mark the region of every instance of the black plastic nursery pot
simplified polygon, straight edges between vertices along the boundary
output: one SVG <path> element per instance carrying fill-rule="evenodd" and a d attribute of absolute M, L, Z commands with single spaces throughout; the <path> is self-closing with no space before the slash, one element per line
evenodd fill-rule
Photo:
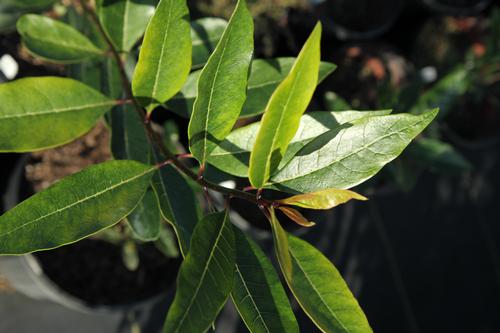
<path fill-rule="evenodd" d="M 129 313 L 130 311 L 139 312 L 166 298 L 172 296 L 174 283 L 180 263 L 178 259 L 165 258 L 152 244 L 141 244 L 137 245 L 140 264 L 136 271 L 130 271 L 124 266 L 121 251 L 121 247 L 98 239 L 87 239 L 52 250 L 19 256 L 0 256 L 0 272 L 18 292 L 35 299 L 54 302 L 77 311 L 88 313 L 102 312 L 107 313 L 114 312 Z M 11 208 L 32 193 L 31 187 L 25 176 L 25 168 L 29 155 L 21 155 L 16 164 L 8 163 L 3 164 L 4 174 L 2 187 L 4 210 Z"/>

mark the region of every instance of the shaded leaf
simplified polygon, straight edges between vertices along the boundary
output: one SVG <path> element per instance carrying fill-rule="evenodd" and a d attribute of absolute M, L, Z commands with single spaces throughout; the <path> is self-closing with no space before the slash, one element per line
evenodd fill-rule
<path fill-rule="evenodd" d="M 190 71 L 191 65 L 191 54 L 192 50 L 190 32 L 189 11 L 185 0 L 161 0 L 153 16 L 148 25 L 140 51 L 139 58 L 134 74 L 132 82 L 133 93 L 142 105 L 148 108 L 148 112 L 152 111 L 156 105 L 163 103 L 176 94 L 182 87 Z"/>
<path fill-rule="evenodd" d="M 198 95 L 193 106 L 193 112 L 188 126 L 189 146 L 190 150 L 200 163 L 204 164 L 209 154 L 230 132 L 237 120 L 246 97 L 247 80 L 249 67 L 253 52 L 253 20 L 244 0 L 239 0 L 226 29 L 216 48 L 201 73 L 198 82 Z"/>
<path fill-rule="evenodd" d="M 350 104 L 344 99 L 340 96 L 333 92 L 329 91 L 325 93 L 324 98 L 325 103 L 329 110 L 337 111 L 341 111 L 350 110 L 351 108 Z"/>
<path fill-rule="evenodd" d="M 384 165 L 396 158 L 411 141 L 416 136 L 434 119 L 438 112 L 436 109 L 420 115 L 400 114 L 363 118 L 324 133 L 304 146 L 287 164 L 272 177 L 272 187 L 291 192 L 307 193 L 330 188 L 347 189 L 361 183 L 375 175 Z"/>
<path fill-rule="evenodd" d="M 367 198 L 355 192 L 349 190 L 335 189 L 327 189 L 321 191 L 293 196 L 288 198 L 277 201 L 281 204 L 291 205 L 309 209 L 330 209 L 353 199 L 365 201 Z"/>
<path fill-rule="evenodd" d="M 142 119 L 132 105 L 124 105 L 113 108 L 111 115 L 111 150 L 115 159 L 127 159 L 139 161 L 145 164 L 149 164 L 151 159 L 150 146 L 147 134 L 143 125 Z"/>
<path fill-rule="evenodd" d="M 173 231 L 169 227 L 165 225 L 161 225 L 160 228 L 159 238 L 155 243 L 157 249 L 168 258 L 179 258 L 179 250 L 176 237 Z"/>
<path fill-rule="evenodd" d="M 155 168 L 133 161 L 112 161 L 92 166 L 80 172 L 61 180 L 47 189 L 32 196 L 0 217 L 0 254 L 20 254 L 49 249 L 72 243 L 96 233 L 101 230 L 111 226 L 123 219 L 134 209 L 145 193 Z"/>
<path fill-rule="evenodd" d="M 256 136 L 261 123 L 254 123 L 247 126 L 237 129 L 230 134 L 218 147 L 214 149 L 208 159 L 208 162 L 223 171 L 230 174 L 240 177 L 248 177 L 248 166 L 251 150 L 255 144 Z M 324 112 L 320 111 L 307 113 L 302 116 L 300 120 L 299 128 L 290 143 L 281 164 L 283 166 L 305 145 L 310 141 L 321 134 L 338 127 L 343 124 L 365 117 L 389 114 L 391 110 L 384 110 L 380 111 L 354 111 L 332 112 Z"/>
<path fill-rule="evenodd" d="M 276 88 L 284 79 L 289 73 L 296 59 L 297 58 L 285 57 L 287 58 L 263 59 L 254 59 L 251 64 L 251 70 L 249 76 L 247 90 L 247 97 L 239 117 L 251 117 L 263 113 L 270 97 Z M 201 71 L 195 71 L 190 74 L 186 82 L 180 92 L 166 104 L 170 108 L 176 113 L 188 119 L 192 112 L 193 104 L 197 94 L 197 83 Z M 336 65 L 326 62 L 321 62 L 320 65 L 318 84 L 322 82 L 326 77 L 334 71 Z"/>
<path fill-rule="evenodd" d="M 156 0 L 99 0 L 97 11 L 100 21 L 106 33 L 117 50 L 126 52 L 130 51 L 135 44 L 143 35 L 149 21 L 155 10 Z"/>
<path fill-rule="evenodd" d="M 38 150 L 53 147 L 67 143 L 79 137 L 91 129 L 102 115 L 110 109 L 117 102 L 106 97 L 97 91 L 77 81 L 65 78 L 49 77 L 37 77 L 35 78 L 27 78 L 0 85 L 0 141 L 0 152 L 22 152 Z"/>
<path fill-rule="evenodd" d="M 290 142 L 297 132 L 300 122 L 300 118 L 306 109 L 313 95 L 318 79 L 320 56 L 321 24 L 318 23 L 305 44 L 287 78 L 280 84 L 271 97 L 264 113 L 254 147 L 250 155 L 249 175 L 250 183 L 256 188 L 260 188 L 265 185 L 271 174 L 277 167 L 281 161 Z"/>
<path fill-rule="evenodd" d="M 293 221 L 299 225 L 303 226 L 304 227 L 311 227 L 315 225 L 317 223 L 307 220 L 298 210 L 288 207 L 281 206 L 277 208 L 280 210 L 288 217 Z"/>
<path fill-rule="evenodd" d="M 156 197 L 152 189 L 149 188 L 142 199 L 134 210 L 130 214 L 127 218 L 128 223 L 135 237 L 143 241 L 150 241 L 158 239 L 160 234 L 160 229 L 161 219 Z"/>
<path fill-rule="evenodd" d="M 210 17 L 205 17 L 191 22 L 191 35 L 193 51 L 192 54 L 192 68 L 194 69 L 202 67 L 207 61 L 214 50 L 222 35 L 228 23 L 226 20 L 220 18 Z"/>
<path fill-rule="evenodd" d="M 330 261 L 319 251 L 308 243 L 294 236 L 287 234 L 276 218 L 273 210 L 271 210 L 271 222 L 276 252 L 281 269 L 289 287 L 302 308 L 315 324 L 324 332 L 339 333 L 339 332 L 356 333 L 372 332 L 365 315 L 340 274 Z"/>
<path fill-rule="evenodd" d="M 234 227 L 236 250 L 236 271 L 234 277 L 234 283 L 233 290 L 231 294 L 233 301 L 248 329 L 251 333 L 260 332 L 281 332 L 285 333 L 300 332 L 286 293 L 276 272 L 271 262 L 257 244 L 240 230 Z"/>
<path fill-rule="evenodd" d="M 191 187 L 175 167 L 168 165 L 159 170 L 154 176 L 152 184 L 158 201 L 162 217 L 170 223 L 176 232 L 182 254 L 186 256 L 189 250 L 191 237 L 199 219 L 200 211 L 196 197 Z M 155 151 L 153 156 L 158 163 L 161 160 Z"/>
<path fill-rule="evenodd" d="M 177 281 L 177 291 L 173 302 L 169 309 L 164 327 L 164 332 L 203 332 L 207 331 L 224 305 L 232 290 L 235 266 L 235 242 L 232 228 L 226 212 L 209 214 L 201 220 L 194 231 L 189 252 L 181 266 Z"/>
<path fill-rule="evenodd" d="M 72 27 L 64 23 L 55 20 L 48 17 L 34 14 L 28 14 L 21 17 L 17 23 L 17 29 L 22 38 L 23 43 L 31 53 L 37 56 L 54 62 L 69 63 L 81 62 L 89 58 L 104 56 L 104 51 L 95 46 L 88 38 Z"/>

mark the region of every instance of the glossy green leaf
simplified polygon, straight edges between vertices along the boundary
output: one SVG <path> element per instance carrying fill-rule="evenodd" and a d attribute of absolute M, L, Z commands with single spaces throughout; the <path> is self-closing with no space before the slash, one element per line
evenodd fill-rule
<path fill-rule="evenodd" d="M 367 198 L 355 192 L 349 190 L 337 189 L 331 188 L 315 192 L 297 195 L 284 199 L 278 201 L 280 204 L 296 206 L 309 209 L 330 209 L 354 199 L 355 200 L 360 200 L 365 201 Z"/>
<path fill-rule="evenodd" d="M 134 74 L 132 84 L 133 94 L 141 104 L 148 107 L 148 111 L 152 111 L 156 105 L 163 103 L 176 94 L 182 87 L 191 69 L 191 54 L 192 50 L 190 32 L 189 11 L 185 0 L 161 0 L 153 16 L 148 25 L 140 51 L 139 58 Z"/>
<path fill-rule="evenodd" d="M 193 234 L 190 250 L 181 266 L 178 277 L 176 294 L 173 302 L 169 309 L 164 327 L 164 332 L 172 333 L 195 332 L 203 332 L 207 331 L 224 305 L 232 290 L 235 266 L 235 242 L 232 227 L 226 212 L 209 214 L 203 218 L 197 226 Z"/>
<path fill-rule="evenodd" d="M 93 127 L 100 117 L 116 103 L 95 90 L 79 82 L 67 78 L 47 77 L 38 77 L 34 78 L 27 78 L 0 85 L 0 152 L 22 152 L 38 150 L 53 147 L 67 143 L 81 136 Z"/>
<path fill-rule="evenodd" d="M 117 50 L 127 52 L 131 50 L 144 33 L 149 21 L 155 10 L 156 0 L 100 0 L 97 11 L 101 23 L 106 33 Z"/>
<path fill-rule="evenodd" d="M 34 195 L 0 217 L 0 254 L 21 254 L 58 247 L 67 244 L 75 242 L 113 225 L 120 221 L 131 212 L 142 198 L 148 186 L 155 168 L 133 161 L 112 161 L 92 166 L 80 172 L 61 180 L 47 189 Z"/>
<path fill-rule="evenodd" d="M 113 108 L 111 115 L 111 150 L 115 159 L 127 159 L 139 161 L 145 164 L 149 164 L 151 158 L 149 141 L 141 118 L 132 105 L 124 105 Z"/>
<path fill-rule="evenodd" d="M 250 332 L 255 333 L 260 332 L 287 333 L 300 332 L 286 293 L 276 272 L 271 262 L 257 244 L 237 228 L 233 228 L 236 244 L 236 271 L 234 277 L 234 283 L 233 290 L 231 294 L 233 301 L 247 327 Z"/>
<path fill-rule="evenodd" d="M 265 111 L 250 158 L 249 173 L 250 183 L 258 189 L 265 185 L 273 171 L 277 168 L 282 159 L 289 144 L 297 132 L 301 117 L 308 105 L 314 92 L 318 78 L 320 59 L 321 24 L 318 23 L 305 44 L 287 78 L 280 84 L 271 97 Z"/>
<path fill-rule="evenodd" d="M 234 131 L 216 148 L 212 152 L 208 159 L 208 163 L 227 173 L 240 177 L 247 177 L 250 152 L 255 144 L 256 136 L 261 123 L 254 123 L 238 129 Z M 379 111 L 358 111 L 326 112 L 318 111 L 304 114 L 301 118 L 298 130 L 288 147 L 281 164 L 283 166 L 305 145 L 314 138 L 321 134 L 338 127 L 343 124 L 365 117 L 390 114 L 391 110 L 383 110 Z"/>
<path fill-rule="evenodd" d="M 191 35 L 193 51 L 192 54 L 192 68 L 194 69 L 202 67 L 207 61 L 214 50 L 228 24 L 226 20 L 220 18 L 210 17 L 202 18 L 191 22 Z"/>
<path fill-rule="evenodd" d="M 347 189 L 361 183 L 376 174 L 381 168 L 399 155 L 403 150 L 437 115 L 438 110 L 436 109 L 419 115 L 400 114 L 363 118 L 326 132 L 310 142 L 305 146 L 280 170 L 271 179 L 272 187 L 285 191 L 292 192 L 307 193 L 330 188 Z"/>
<path fill-rule="evenodd" d="M 445 117 L 451 110 L 456 103 L 459 97 L 464 94 L 470 85 L 470 81 L 468 77 L 468 71 L 462 67 L 458 67 L 458 68 L 449 73 L 436 83 L 418 99 L 409 112 L 415 114 L 420 114 L 431 108 L 440 108 L 440 113 L 439 118 Z"/>
<path fill-rule="evenodd" d="M 195 194 L 185 178 L 179 173 L 175 167 L 168 165 L 161 169 L 153 176 L 153 188 L 157 197 L 162 217 L 172 225 L 177 235 L 179 242 L 181 251 L 185 257 L 189 250 L 191 237 L 199 219 L 200 211 Z M 158 155 L 154 152 L 155 161 L 160 161 Z"/>
<path fill-rule="evenodd" d="M 105 51 L 100 49 L 91 42 L 88 38 L 72 27 L 68 25 L 45 16 L 32 14 L 28 14 L 21 17 L 17 23 L 17 29 L 22 38 L 23 43 L 31 53 L 37 56 L 54 62 L 69 63 L 80 62 L 93 57 L 103 57 Z"/>
<path fill-rule="evenodd" d="M 262 59 L 256 59 L 252 61 L 251 66 L 247 89 L 247 96 L 241 112 L 240 117 L 251 117 L 263 113 L 270 97 L 276 88 L 285 78 L 289 73 L 296 59 L 296 58 L 288 58 Z M 197 94 L 197 83 L 201 71 L 196 71 L 190 74 L 185 84 L 179 93 L 167 103 L 167 107 L 182 117 L 189 118 L 192 112 L 193 104 Z M 335 70 L 336 65 L 326 62 L 321 62 L 320 65 L 318 84 L 322 82 L 325 78 Z"/>
<path fill-rule="evenodd" d="M 277 257 L 282 271 L 286 281 L 300 305 L 313 322 L 324 332 L 338 333 L 342 332 L 349 333 L 363 333 L 372 331 L 365 315 L 340 274 L 334 266 L 323 254 L 310 244 L 285 232 L 274 215 L 274 211 L 271 211 L 273 235 Z"/>
<path fill-rule="evenodd" d="M 152 189 L 148 189 L 142 199 L 134 210 L 130 214 L 127 218 L 128 223 L 132 230 L 135 237 L 144 241 L 150 241 L 158 239 L 160 231 L 161 219 L 156 197 Z"/>
<path fill-rule="evenodd" d="M 247 81 L 248 73 L 253 51 L 253 19 L 247 7 L 245 0 L 239 0 L 226 29 L 216 48 L 201 73 L 198 82 L 198 95 L 195 101 L 188 129 L 190 152 L 203 164 L 211 152 L 230 132 L 237 120 L 246 97 Z"/>

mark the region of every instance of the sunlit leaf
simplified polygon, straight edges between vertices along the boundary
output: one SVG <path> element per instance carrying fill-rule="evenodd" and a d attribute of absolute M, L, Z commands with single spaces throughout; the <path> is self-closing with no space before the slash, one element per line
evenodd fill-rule
<path fill-rule="evenodd" d="M 102 115 L 118 103 L 106 97 L 99 92 L 77 81 L 65 78 L 49 77 L 37 77 L 35 78 L 27 78 L 0 85 L 0 152 L 22 152 L 39 150 L 65 144 L 79 137 L 91 129 Z"/>
<path fill-rule="evenodd" d="M 132 84 L 133 93 L 142 105 L 148 108 L 148 112 L 152 111 L 156 105 L 163 103 L 172 97 L 182 88 L 191 68 L 191 55 L 192 51 L 189 18 L 189 11 L 185 0 L 161 0 L 153 16 L 148 25 L 140 51 L 139 58 L 134 74 Z"/>
<path fill-rule="evenodd" d="M 37 56 L 51 61 L 65 63 L 71 63 L 80 62 L 93 57 L 100 57 L 104 56 L 105 51 L 100 49 L 96 46 L 85 36 L 71 26 L 45 16 L 32 14 L 28 14 L 21 17 L 17 23 L 17 29 L 22 38 L 23 43 L 31 53 Z"/>
<path fill-rule="evenodd" d="M 227 27 L 215 50 L 202 71 L 198 80 L 198 95 L 195 101 L 188 129 L 189 143 L 190 150 L 200 163 L 204 163 L 211 152 L 230 132 L 237 120 L 246 97 L 248 72 L 253 52 L 253 19 L 247 7 L 245 0 L 239 0 Z"/>
<path fill-rule="evenodd" d="M 252 185 L 257 188 L 264 186 L 272 173 L 277 167 L 281 161 L 290 142 L 297 132 L 301 117 L 310 102 L 318 80 L 320 57 L 321 24 L 319 22 L 305 44 L 287 78 L 280 84 L 271 97 L 264 113 L 254 147 L 251 153 L 249 169 L 249 178 Z"/>
<path fill-rule="evenodd" d="M 34 195 L 0 217 L 0 254 L 21 254 L 54 248 L 80 240 L 117 223 L 129 214 L 142 198 L 148 186 L 155 168 L 133 161 L 112 161 L 92 166 L 80 172 L 61 180 L 47 189 Z"/>
<path fill-rule="evenodd" d="M 331 262 L 319 251 L 307 242 L 286 233 L 277 220 L 273 210 L 271 210 L 271 221 L 276 252 L 280 266 L 286 281 L 303 310 L 323 332 L 336 333 L 342 332 L 349 333 L 359 333 L 372 332 L 365 315 L 340 274 Z"/>
<path fill-rule="evenodd" d="M 400 114 L 363 118 L 324 133 L 307 144 L 280 170 L 271 179 L 272 187 L 289 192 L 307 193 L 330 188 L 347 189 L 359 184 L 373 176 L 385 165 L 397 157 L 403 150 L 437 115 L 438 110 L 436 109 L 419 115 Z"/>
<path fill-rule="evenodd" d="M 327 189 L 311 193 L 301 194 L 277 201 L 281 204 L 291 205 L 309 209 L 330 209 L 353 199 L 358 200 L 367 200 L 367 198 L 355 192 L 349 190 L 335 189 Z"/>

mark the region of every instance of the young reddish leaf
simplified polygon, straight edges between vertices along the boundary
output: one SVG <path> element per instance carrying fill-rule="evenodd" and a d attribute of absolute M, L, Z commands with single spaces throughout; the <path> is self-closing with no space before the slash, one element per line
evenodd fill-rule
<path fill-rule="evenodd" d="M 292 220 L 298 224 L 305 227 L 311 227 L 315 225 L 317 223 L 310 221 L 308 221 L 300 212 L 295 209 L 288 207 L 281 206 L 277 208 L 280 210 L 287 216 Z"/>
<path fill-rule="evenodd" d="M 326 189 L 321 191 L 293 196 L 279 201 L 278 202 L 282 204 L 296 206 L 309 209 L 329 209 L 345 203 L 353 199 L 364 201 L 368 200 L 367 198 L 355 192 L 349 190 L 335 189 Z"/>

